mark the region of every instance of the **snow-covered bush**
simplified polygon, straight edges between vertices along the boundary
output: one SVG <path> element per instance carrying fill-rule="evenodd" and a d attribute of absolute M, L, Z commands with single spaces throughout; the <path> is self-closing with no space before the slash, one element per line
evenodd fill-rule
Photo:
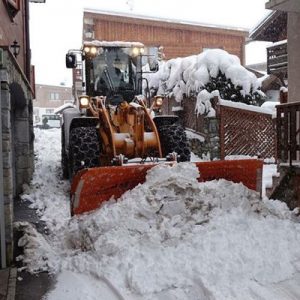
<path fill-rule="evenodd" d="M 161 94 L 170 97 L 174 97 L 176 101 L 181 102 L 185 96 L 189 97 L 193 96 L 197 98 L 196 111 L 199 114 L 215 114 L 210 102 L 211 97 L 218 95 L 223 99 L 248 104 L 260 106 L 264 101 L 265 97 L 264 93 L 260 90 L 260 83 L 255 75 L 242 66 L 238 57 L 220 49 L 211 49 L 203 52 L 197 55 L 181 58 L 172 59 L 161 63 L 158 73 L 148 75 L 149 87 L 152 94 Z"/>

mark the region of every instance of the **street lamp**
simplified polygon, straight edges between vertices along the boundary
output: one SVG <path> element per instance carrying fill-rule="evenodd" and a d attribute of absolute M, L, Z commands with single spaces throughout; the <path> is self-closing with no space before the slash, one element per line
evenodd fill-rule
<path fill-rule="evenodd" d="M 20 46 L 16 40 L 15 40 L 12 45 L 10 45 L 11 48 L 14 56 L 15 56 L 16 59 L 18 55 L 19 55 L 20 51 Z"/>

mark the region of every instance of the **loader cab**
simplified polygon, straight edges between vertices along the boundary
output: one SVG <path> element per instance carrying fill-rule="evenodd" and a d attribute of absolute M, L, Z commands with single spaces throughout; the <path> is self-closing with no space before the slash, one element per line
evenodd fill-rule
<path fill-rule="evenodd" d="M 85 47 L 83 53 L 85 61 L 86 94 L 92 96 L 105 96 L 113 102 L 131 101 L 136 94 L 141 94 L 142 90 L 141 79 L 142 74 L 141 69 L 142 68 L 140 55 L 142 51 L 139 49 L 132 47 L 120 47 L 112 46 L 106 47 L 102 47 L 93 48 Z"/>

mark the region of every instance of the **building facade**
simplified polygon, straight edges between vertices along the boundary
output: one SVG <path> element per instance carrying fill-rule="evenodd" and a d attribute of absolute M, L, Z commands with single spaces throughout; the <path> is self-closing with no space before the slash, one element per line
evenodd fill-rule
<path fill-rule="evenodd" d="M 300 25 L 300 1 L 294 0 L 269 0 L 266 4 L 266 8 L 278 11 L 287 13 L 287 38 L 288 42 L 287 46 L 288 60 L 288 71 L 289 89 L 288 102 L 300 102 L 300 87 L 299 83 L 300 77 L 300 57 L 299 53 L 300 41 L 299 31 Z"/>
<path fill-rule="evenodd" d="M 36 92 L 36 96 L 33 102 L 34 121 L 34 125 L 43 125 L 43 120 L 46 115 L 50 122 L 50 116 L 54 115 L 55 109 L 67 103 L 73 103 L 72 89 L 71 87 L 46 85 L 36 84 L 35 88 Z M 50 123 L 48 124 L 52 127 Z"/>
<path fill-rule="evenodd" d="M 30 61 L 29 26 L 29 0 L 4 0 L 0 2 L 0 79 L 1 83 L 0 90 L 0 101 L 1 105 L 0 110 L 0 131 L 1 135 L 0 144 L 0 259 L 0 268 L 4 268 L 12 262 L 13 256 L 13 237 L 14 205 L 18 195 L 22 190 L 22 184 L 30 182 L 33 172 L 34 167 L 33 156 L 33 143 L 34 139 L 33 128 L 33 109 L 32 100 L 34 96 L 34 71 Z"/>
<path fill-rule="evenodd" d="M 282 11 L 273 11 L 250 32 L 250 40 L 255 41 L 266 41 L 274 43 L 267 47 L 267 64 L 266 69 L 268 74 L 274 75 L 278 77 L 281 81 L 282 85 L 286 85 L 288 77 L 288 60 L 287 37 L 287 13 Z"/>
<path fill-rule="evenodd" d="M 216 48 L 220 48 L 230 53 L 238 56 L 243 64 L 245 59 L 245 39 L 248 35 L 247 31 L 230 28 L 226 28 L 204 25 L 193 23 L 182 23 L 166 20 L 149 18 L 140 16 L 132 17 L 127 15 L 109 14 L 94 10 L 85 10 L 83 18 L 83 41 L 95 40 L 114 41 L 127 41 L 142 42 L 151 54 L 151 49 L 156 49 L 163 48 L 165 59 L 188 56 L 198 54 L 206 49 Z"/>

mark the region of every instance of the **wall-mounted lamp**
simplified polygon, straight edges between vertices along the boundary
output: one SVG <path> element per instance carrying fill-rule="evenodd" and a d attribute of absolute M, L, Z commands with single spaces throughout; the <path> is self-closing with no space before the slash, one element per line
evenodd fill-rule
<path fill-rule="evenodd" d="M 93 36 L 93 32 L 89 31 L 86 31 L 85 33 L 85 37 L 89 39 L 92 39 Z"/>
<path fill-rule="evenodd" d="M 15 57 L 16 59 L 18 55 L 19 55 L 20 51 L 20 46 L 16 40 L 15 40 L 12 45 L 10 45 L 11 50 L 12 48 L 12 52 Z"/>

